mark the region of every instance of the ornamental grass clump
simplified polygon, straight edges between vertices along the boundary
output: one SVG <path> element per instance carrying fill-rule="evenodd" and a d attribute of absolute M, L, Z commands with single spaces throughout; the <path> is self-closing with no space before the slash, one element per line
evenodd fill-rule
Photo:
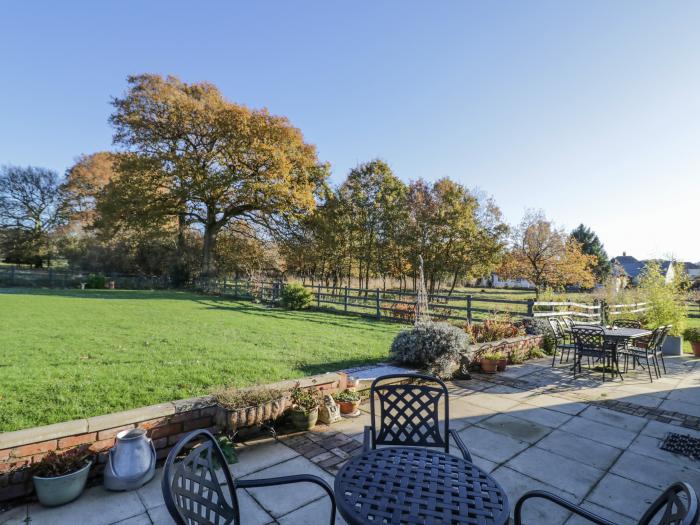
<path fill-rule="evenodd" d="M 396 336 L 391 346 L 390 357 L 396 361 L 421 368 L 431 374 L 444 378 L 449 378 L 460 365 L 462 356 L 468 349 L 468 336 L 462 329 L 447 323 L 418 323 L 412 329 L 403 331 Z"/>

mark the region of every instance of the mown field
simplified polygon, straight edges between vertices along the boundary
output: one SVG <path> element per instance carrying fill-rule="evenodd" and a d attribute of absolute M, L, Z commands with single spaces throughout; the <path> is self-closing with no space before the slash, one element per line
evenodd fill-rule
<path fill-rule="evenodd" d="M 0 432 L 85 417 L 208 393 L 220 385 L 244 386 L 293 378 L 375 362 L 386 358 L 392 338 L 403 327 L 398 324 L 310 311 L 293 312 L 269 308 L 246 301 L 235 301 L 181 292 L 0 289 Z"/>

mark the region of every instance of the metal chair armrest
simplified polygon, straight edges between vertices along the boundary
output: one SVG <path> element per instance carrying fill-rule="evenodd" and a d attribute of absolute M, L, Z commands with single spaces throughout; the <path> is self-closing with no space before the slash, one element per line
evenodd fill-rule
<path fill-rule="evenodd" d="M 514 521 L 515 525 L 522 525 L 522 507 L 526 500 L 534 498 L 539 498 L 547 500 L 560 506 L 598 525 L 615 525 L 614 523 L 592 513 L 554 494 L 547 492 L 538 490 L 534 490 L 526 493 L 520 497 L 515 506 L 514 513 Z"/>
<path fill-rule="evenodd" d="M 317 476 L 306 474 L 295 475 L 272 478 L 255 479 L 245 480 L 236 480 L 236 488 L 247 488 L 264 487 L 306 482 L 315 484 L 321 487 L 327 494 L 331 501 L 331 512 L 330 525 L 334 525 L 336 513 L 336 506 L 334 494 L 328 483 L 321 478 Z"/>
<path fill-rule="evenodd" d="M 456 444 L 465 460 L 471 463 L 472 462 L 472 458 L 466 446 L 459 435 L 454 429 L 450 429 L 448 439 L 451 437 L 453 438 Z"/>
<path fill-rule="evenodd" d="M 363 449 L 364 452 L 369 452 L 371 448 L 371 427 L 369 426 L 365 426 L 364 428 Z"/>

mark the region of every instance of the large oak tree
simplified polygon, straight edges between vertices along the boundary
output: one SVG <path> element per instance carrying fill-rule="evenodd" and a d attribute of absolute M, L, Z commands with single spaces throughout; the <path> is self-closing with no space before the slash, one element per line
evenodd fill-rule
<path fill-rule="evenodd" d="M 279 217 L 293 218 L 301 216 L 315 207 L 315 194 L 327 175 L 327 167 L 319 163 L 314 146 L 306 143 L 301 132 L 284 117 L 271 115 L 266 109 L 251 109 L 228 101 L 214 85 L 207 83 L 187 84 L 174 77 L 146 74 L 128 77 L 129 88 L 124 96 L 113 100 L 115 110 L 110 120 L 115 129 L 114 142 L 125 149 L 120 165 L 119 189 L 126 195 L 122 199 L 125 221 L 149 220 L 158 216 L 178 221 L 181 229 L 192 224 L 201 229 L 203 237 L 203 274 L 213 273 L 214 248 L 218 232 L 234 221 L 244 221 L 250 224 L 269 226 Z M 118 211 L 120 206 L 113 207 L 112 212 Z"/>

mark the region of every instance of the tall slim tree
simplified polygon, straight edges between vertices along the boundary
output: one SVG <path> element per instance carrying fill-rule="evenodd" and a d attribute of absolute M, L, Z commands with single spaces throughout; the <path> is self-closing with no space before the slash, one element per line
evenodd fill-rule
<path fill-rule="evenodd" d="M 612 269 L 611 263 L 602 243 L 596 234 L 589 228 L 581 224 L 571 233 L 571 237 L 577 241 L 580 245 L 583 253 L 594 256 L 597 261 L 594 268 L 595 275 L 599 282 L 602 282 L 610 276 Z"/>
<path fill-rule="evenodd" d="M 151 210 L 173 217 L 182 225 L 191 223 L 202 229 L 203 241 L 202 273 L 207 274 L 214 272 L 213 255 L 217 234 L 233 220 L 268 225 L 277 216 L 298 217 L 315 208 L 315 192 L 327 176 L 327 168 L 319 163 L 314 146 L 305 143 L 301 132 L 284 117 L 270 115 L 265 109 L 255 110 L 227 101 L 216 87 L 207 83 L 187 84 L 174 77 L 145 74 L 128 78 L 129 89 L 124 96 L 113 100 L 115 110 L 110 119 L 115 129 L 114 142 L 129 153 L 119 168 L 129 179 L 128 191 L 139 192 L 155 203 Z"/>

